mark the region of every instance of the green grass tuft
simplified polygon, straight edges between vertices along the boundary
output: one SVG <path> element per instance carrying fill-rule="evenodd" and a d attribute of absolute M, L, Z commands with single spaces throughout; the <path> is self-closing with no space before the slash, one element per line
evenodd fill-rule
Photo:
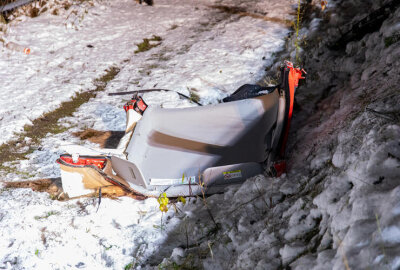
<path fill-rule="evenodd" d="M 147 51 L 151 49 L 160 45 L 162 40 L 161 36 L 153 35 L 153 37 L 149 39 L 148 38 L 144 38 L 142 43 L 136 44 L 137 48 L 138 46 L 137 50 L 134 51 L 135 54 L 138 53 Z M 154 43 L 155 41 L 157 43 Z M 152 41 L 153 43 L 151 43 Z"/>
<path fill-rule="evenodd" d="M 200 96 L 196 93 L 198 90 L 194 88 L 189 88 L 191 89 L 188 89 L 190 93 L 190 99 L 191 101 L 199 103 L 200 99 Z"/>
<path fill-rule="evenodd" d="M 134 264 L 132 263 L 128 263 L 130 264 L 125 265 L 124 270 L 129 270 L 133 269 Z"/>
<path fill-rule="evenodd" d="M 59 215 L 61 213 L 57 211 L 50 211 L 45 214 L 46 215 L 40 216 L 35 216 L 34 219 L 37 220 L 46 219 L 51 216 L 55 215 Z"/>
<path fill-rule="evenodd" d="M 400 33 L 396 33 L 391 36 L 387 37 L 384 39 L 385 47 L 387 48 L 393 44 L 399 41 L 400 39 Z"/>

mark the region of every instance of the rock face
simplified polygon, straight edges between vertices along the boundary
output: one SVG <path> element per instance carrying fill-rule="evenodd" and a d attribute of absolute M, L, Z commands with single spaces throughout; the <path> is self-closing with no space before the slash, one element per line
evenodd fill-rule
<path fill-rule="evenodd" d="M 218 195 L 210 197 L 208 205 L 213 209 L 214 218 L 221 227 L 215 235 L 208 240 L 208 248 L 213 251 L 200 260 L 206 269 L 400 269 L 400 81 L 399 77 L 400 61 L 400 7 L 393 1 L 356 1 L 340 0 L 328 2 L 328 8 L 323 12 L 312 2 L 308 8 L 309 20 L 300 32 L 305 39 L 301 59 L 308 73 L 307 84 L 300 87 L 297 94 L 297 106 L 291 131 L 288 159 L 289 172 L 277 180 L 261 176 L 250 179 L 238 189 L 231 188 L 224 196 Z M 375 26 L 364 30 L 363 36 L 355 35 L 339 46 L 332 46 L 346 33 L 359 30 L 352 28 L 359 21 L 386 4 L 391 5 L 392 10 L 386 11 L 384 20 L 371 21 Z M 193 248 L 186 251 L 186 260 L 199 251 Z M 206 228 L 209 221 L 203 219 L 197 224 Z M 198 249 L 207 249 L 206 241 L 201 243 Z M 284 58 L 294 53 L 289 49 Z M 188 263 L 182 258 L 178 263 Z"/>
<path fill-rule="evenodd" d="M 298 258 L 289 265 L 296 269 L 344 269 L 380 269 L 384 268 L 397 269 L 400 265 L 400 244 L 396 242 L 397 236 L 399 216 L 396 211 L 400 204 L 399 192 L 400 166 L 400 97 L 399 86 L 400 48 L 398 43 L 400 10 L 398 6 L 392 10 L 380 26 L 375 24 L 377 31 L 372 31 L 346 44 L 341 44 L 344 49 L 330 50 L 330 44 L 341 37 L 334 34 L 335 30 L 351 26 L 377 8 L 366 10 L 364 5 L 355 1 L 337 1 L 330 11 L 329 21 L 325 24 L 323 19 L 320 25 L 320 34 L 331 33 L 328 37 L 310 46 L 302 57 L 311 76 L 309 83 L 298 95 L 300 107 L 309 109 L 309 118 L 301 114 L 304 119 L 297 122 L 293 138 L 297 142 L 292 149 L 292 166 L 308 176 L 303 190 L 309 189 L 312 193 L 309 205 L 304 208 L 314 208 L 321 213 L 321 221 L 318 228 L 321 241 L 316 251 Z M 330 239 L 330 246 L 324 245 L 324 238 Z M 318 100 L 316 109 L 310 108 L 314 104 L 314 100 Z M 376 5 L 390 4 L 394 1 L 382 2 Z M 290 179 L 296 175 L 289 174 Z M 315 177 L 320 178 L 313 183 Z"/>

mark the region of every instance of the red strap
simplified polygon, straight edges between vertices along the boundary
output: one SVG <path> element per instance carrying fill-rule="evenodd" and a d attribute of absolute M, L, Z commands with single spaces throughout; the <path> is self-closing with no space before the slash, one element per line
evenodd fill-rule
<path fill-rule="evenodd" d="M 133 103 L 131 102 L 127 102 L 124 106 L 125 113 L 126 112 L 129 110 L 134 108 L 133 105 Z"/>
<path fill-rule="evenodd" d="M 283 156 L 284 158 L 286 144 L 287 142 L 289 132 L 290 124 L 293 112 L 294 97 L 295 91 L 298 86 L 300 78 L 301 79 L 306 79 L 302 75 L 307 73 L 302 69 L 298 68 L 294 68 L 293 64 L 287 60 L 286 64 L 286 68 L 289 69 L 288 81 L 289 87 L 289 96 L 290 100 L 289 107 L 287 122 L 286 124 L 284 137 L 280 154 L 282 158 Z"/>
<path fill-rule="evenodd" d="M 286 172 L 286 162 L 284 161 L 280 161 L 273 164 L 273 173 L 275 177 L 279 177 L 284 173 Z"/>
<path fill-rule="evenodd" d="M 145 110 L 146 110 L 147 106 L 147 105 L 141 97 L 139 97 L 139 98 L 136 102 L 135 104 L 140 111 L 142 115 Z"/>
<path fill-rule="evenodd" d="M 124 107 L 124 109 L 126 112 L 131 109 L 136 111 L 137 112 L 142 115 L 147 108 L 148 106 L 140 96 L 138 99 L 133 99 L 125 104 Z"/>
<path fill-rule="evenodd" d="M 74 162 L 72 157 L 68 155 L 69 156 L 60 156 L 60 159 L 69 164 L 77 166 L 83 166 L 92 165 L 98 167 L 99 169 L 103 169 L 105 165 L 106 161 L 106 158 L 97 158 L 83 157 L 79 157 L 77 161 L 78 162 Z"/>

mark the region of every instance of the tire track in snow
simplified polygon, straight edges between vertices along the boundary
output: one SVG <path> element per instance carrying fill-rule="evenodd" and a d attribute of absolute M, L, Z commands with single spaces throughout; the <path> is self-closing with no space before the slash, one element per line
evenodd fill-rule
<path fill-rule="evenodd" d="M 237 21 L 240 17 L 236 15 L 214 10 L 210 7 L 208 15 L 197 24 L 189 27 L 183 26 L 178 28 L 188 28 L 184 31 L 188 39 L 181 39 L 182 42 L 178 44 L 170 44 L 170 41 L 165 46 L 165 39 L 159 48 L 146 52 L 147 56 L 144 64 L 140 66 L 137 76 L 130 78 L 130 82 L 140 87 L 140 82 L 144 75 L 149 76 L 151 72 L 154 68 L 169 69 L 173 70 L 175 66 L 173 59 L 178 56 L 186 54 L 191 48 L 195 44 L 205 39 L 205 33 L 211 32 L 215 28 L 219 26 L 222 28 L 226 24 Z M 173 26 L 169 31 L 167 37 L 171 40 L 180 39 L 176 37 L 181 35 L 182 30 L 178 31 L 174 31 L 177 27 Z M 156 83 L 153 87 L 157 87 Z M 132 62 L 135 59 L 131 59 Z"/>

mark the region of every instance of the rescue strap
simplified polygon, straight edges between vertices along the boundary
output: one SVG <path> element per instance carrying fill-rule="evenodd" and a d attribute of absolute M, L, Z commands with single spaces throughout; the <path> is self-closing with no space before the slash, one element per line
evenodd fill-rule
<path fill-rule="evenodd" d="M 285 62 L 284 74 L 287 73 L 287 82 L 285 82 L 286 76 L 282 77 L 283 82 L 283 86 L 286 90 L 286 95 L 288 95 L 289 101 L 287 113 L 287 119 L 286 124 L 283 135 L 283 142 L 281 146 L 280 153 L 281 158 L 284 158 L 286 145 L 288 138 L 291 120 L 293 112 L 294 98 L 295 92 L 298 86 L 300 79 L 304 79 L 303 74 L 307 74 L 304 69 L 295 68 L 292 62 L 286 61 Z"/>
<path fill-rule="evenodd" d="M 131 101 L 127 102 L 124 106 L 124 109 L 126 112 L 131 109 L 135 110 L 138 113 L 142 115 L 147 108 L 148 106 L 142 98 L 142 97 L 138 96 L 140 97 L 133 97 Z"/>
<path fill-rule="evenodd" d="M 284 173 L 286 172 L 286 162 L 285 160 L 281 160 L 281 161 L 274 162 L 270 168 L 269 174 L 273 177 L 279 177 Z"/>

